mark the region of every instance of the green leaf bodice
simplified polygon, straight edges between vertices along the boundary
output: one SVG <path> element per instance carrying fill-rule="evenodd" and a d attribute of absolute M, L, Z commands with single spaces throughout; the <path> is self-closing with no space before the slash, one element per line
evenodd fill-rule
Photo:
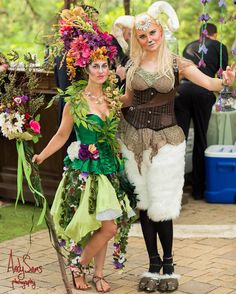
<path fill-rule="evenodd" d="M 116 173 L 117 172 L 123 170 L 123 161 L 120 157 L 118 147 L 118 143 L 116 139 L 116 134 L 118 122 L 116 118 L 111 116 L 107 117 L 105 121 L 100 118 L 97 114 L 86 114 L 85 120 L 83 118 L 83 123 L 79 123 L 75 118 L 75 130 L 78 142 L 78 144 L 83 145 L 88 145 L 95 144 L 96 149 L 99 153 L 99 158 L 95 160 L 90 158 L 83 160 L 79 158 L 75 158 L 72 162 L 68 155 L 65 159 L 64 162 L 66 166 L 73 169 L 96 174 L 104 174 L 104 175 Z"/>

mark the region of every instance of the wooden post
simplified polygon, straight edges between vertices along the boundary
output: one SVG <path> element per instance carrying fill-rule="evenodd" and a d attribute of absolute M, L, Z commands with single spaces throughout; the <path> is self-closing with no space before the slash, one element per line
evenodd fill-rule
<path fill-rule="evenodd" d="M 62 278 L 66 290 L 66 294 L 73 294 L 68 279 L 63 258 L 56 233 L 52 217 L 49 209 L 47 206 L 45 218 L 51 234 L 52 235 L 54 247 L 56 251 Z M 23 144 L 24 144 L 25 154 L 27 162 L 31 165 L 32 170 L 31 177 L 31 181 L 33 186 L 36 190 L 42 194 L 43 194 L 43 190 L 39 173 L 39 168 L 37 164 L 36 163 L 32 163 L 32 158 L 34 154 L 34 149 L 33 142 L 31 141 L 24 141 Z M 35 198 L 37 198 L 40 205 L 41 204 L 42 204 L 41 198 L 39 197 L 35 194 Z"/>
<path fill-rule="evenodd" d="M 130 15 L 130 0 L 123 0 L 123 4 L 125 12 L 125 15 Z"/>
<path fill-rule="evenodd" d="M 55 229 L 51 214 L 50 213 L 49 209 L 48 208 L 46 214 L 46 218 L 53 240 L 54 246 L 56 250 L 59 264 L 60 269 L 62 278 L 66 291 L 67 294 L 73 294 L 72 289 L 71 291 L 70 283 L 69 283 L 65 268 L 64 261 L 62 256 L 60 246 L 59 248 L 58 240 Z"/>

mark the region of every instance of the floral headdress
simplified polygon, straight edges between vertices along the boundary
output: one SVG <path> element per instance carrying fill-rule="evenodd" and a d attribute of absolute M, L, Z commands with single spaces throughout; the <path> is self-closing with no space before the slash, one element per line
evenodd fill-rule
<path fill-rule="evenodd" d="M 59 25 L 59 33 L 61 41 L 63 42 L 68 70 L 68 74 L 71 79 L 75 78 L 76 74 L 76 67 L 80 67 L 84 68 L 92 61 L 109 59 L 113 60 L 117 52 L 116 47 L 112 43 L 112 36 L 106 32 L 102 32 L 95 21 L 91 20 L 88 15 L 83 9 L 82 7 L 76 7 L 70 10 L 66 9 L 62 11 L 61 15 L 61 19 Z"/>

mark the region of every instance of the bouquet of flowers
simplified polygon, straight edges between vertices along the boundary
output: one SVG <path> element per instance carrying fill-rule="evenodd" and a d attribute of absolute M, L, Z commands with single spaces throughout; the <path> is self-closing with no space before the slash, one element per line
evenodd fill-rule
<path fill-rule="evenodd" d="M 24 75 L 19 76 L 17 74 L 19 55 L 14 51 L 8 54 L 10 61 L 14 62 L 14 67 L 0 72 L 0 130 L 3 136 L 11 140 L 15 138 L 18 155 L 17 184 L 17 190 L 16 205 L 20 197 L 24 204 L 23 189 L 23 175 L 25 175 L 29 188 L 33 192 L 37 206 L 42 205 L 43 209 L 39 221 L 40 224 L 43 220 L 46 210 L 46 200 L 42 193 L 42 188 L 37 166 L 32 163 L 31 159 L 34 152 L 32 142 L 36 144 L 41 136 L 40 129 L 40 114 L 37 112 L 44 106 L 44 98 L 42 95 L 36 96 L 32 91 L 37 87 L 38 81 L 34 68 L 36 58 L 29 53 L 24 56 Z M 4 56 L 5 64 L 8 64 L 6 56 L 5 58 Z"/>

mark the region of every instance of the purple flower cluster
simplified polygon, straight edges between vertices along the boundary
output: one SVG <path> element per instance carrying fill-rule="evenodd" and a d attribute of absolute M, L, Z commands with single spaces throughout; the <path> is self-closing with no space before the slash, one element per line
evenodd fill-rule
<path fill-rule="evenodd" d="M 117 260 L 113 260 L 113 262 L 112 263 L 115 269 L 122 269 L 123 268 L 123 264 L 121 263 Z"/>
<path fill-rule="evenodd" d="M 60 239 L 59 238 L 58 243 L 60 247 L 64 247 L 66 245 L 66 241 L 64 239 Z"/>
<path fill-rule="evenodd" d="M 236 56 L 236 48 L 235 46 L 232 50 L 232 54 Z"/>
<path fill-rule="evenodd" d="M 89 147 L 91 145 L 84 144 L 80 144 L 79 155 L 79 159 L 83 160 L 84 161 L 90 159 L 94 160 L 98 160 L 99 158 L 99 151 L 97 150 L 93 151 L 95 152 L 90 152 Z"/>
<path fill-rule="evenodd" d="M 88 149 L 88 145 L 86 144 L 80 144 L 79 155 L 79 159 L 84 160 L 82 161 L 90 159 L 90 153 Z"/>
<path fill-rule="evenodd" d="M 82 34 L 81 30 L 77 29 L 79 28 L 71 27 L 67 27 L 67 31 L 66 29 L 61 32 L 61 38 L 64 44 L 65 50 L 68 51 L 70 50 L 70 45 L 73 40 L 77 37 Z"/>
<path fill-rule="evenodd" d="M 211 18 L 208 13 L 204 14 L 205 13 L 202 13 L 199 18 L 199 21 L 206 21 L 206 22 Z"/>
<path fill-rule="evenodd" d="M 120 256 L 121 252 L 121 247 L 119 243 L 113 243 L 114 250 L 113 255 L 113 262 L 112 262 L 115 269 L 122 269 L 124 267 L 123 263 L 119 261 Z"/>
<path fill-rule="evenodd" d="M 15 104 L 19 105 L 22 104 L 26 103 L 29 99 L 28 96 L 24 95 L 22 96 L 17 96 L 13 98 Z"/>
<path fill-rule="evenodd" d="M 226 7 L 226 5 L 225 0 L 219 0 L 219 4 L 218 2 L 219 7 L 224 7 L 222 6 Z"/>
<path fill-rule="evenodd" d="M 204 5 L 205 5 L 211 1 L 209 0 L 200 0 L 200 2 Z"/>
<path fill-rule="evenodd" d="M 70 249 L 70 251 L 74 253 L 79 256 L 82 254 L 82 248 L 77 244 L 73 243 Z"/>

